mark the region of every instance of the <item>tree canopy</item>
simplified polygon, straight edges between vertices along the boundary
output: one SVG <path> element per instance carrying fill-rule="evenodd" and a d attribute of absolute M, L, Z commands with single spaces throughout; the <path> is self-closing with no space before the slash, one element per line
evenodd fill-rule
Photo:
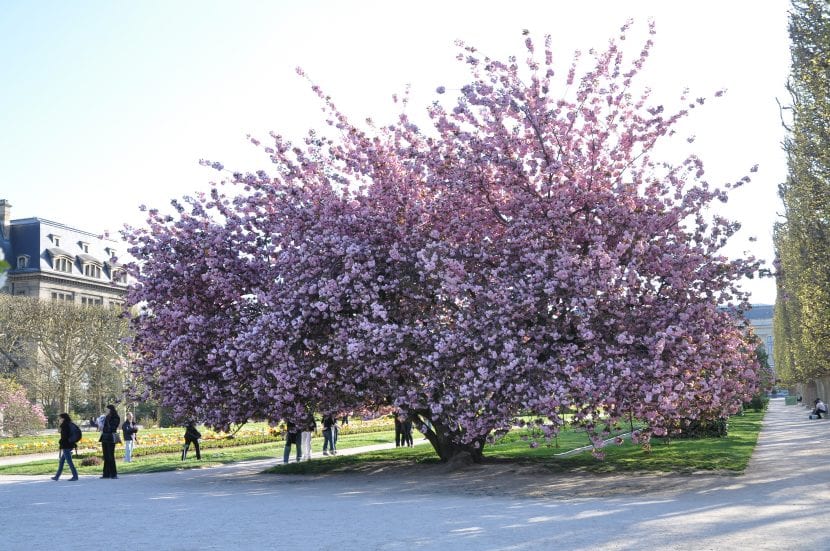
<path fill-rule="evenodd" d="M 795 0 L 791 11 L 790 28 L 792 68 L 788 85 L 792 101 L 791 109 L 792 119 L 784 146 L 788 157 L 788 177 L 778 190 L 784 206 L 784 220 L 776 225 L 774 236 L 776 252 L 778 293 L 774 320 L 775 342 L 775 364 L 780 377 L 789 382 L 800 382 L 827 375 L 830 362 L 830 275 L 827 268 L 830 264 L 830 111 L 830 4 L 820 0 Z"/>
<path fill-rule="evenodd" d="M 174 216 L 150 209 L 147 227 L 128 230 L 136 280 L 128 301 L 144 308 L 134 320 L 136 372 L 151 393 L 184 417 L 196 417 L 217 428 L 255 418 L 300 420 L 310 411 L 335 412 L 394 405 L 413 418 L 444 460 L 465 449 L 479 459 L 488 436 L 510 428 L 519 414 L 527 412 L 546 418 L 545 435 L 554 436 L 568 414 L 586 426 L 598 448 L 605 429 L 624 418 L 645 419 L 648 428 L 634 436 L 644 443 L 685 419 L 727 417 L 756 389 L 755 348 L 747 343 L 740 318 L 747 299 L 736 282 L 758 270 L 755 259 L 729 260 L 719 251 L 739 225 L 706 213 L 713 202 L 726 200 L 728 189 L 749 181 L 748 176 L 719 188 L 706 181 L 702 161 L 693 155 L 675 164 L 652 158 L 655 144 L 673 134 L 675 125 L 705 101 L 682 96 L 680 109 L 670 113 L 632 85 L 649 54 L 651 39 L 633 60 L 626 60 L 616 39 L 602 52 L 592 52 L 594 67 L 577 78 L 577 60 L 563 76 L 555 75 L 549 38 L 541 49 L 527 36 L 527 62 L 494 60 L 459 42 L 459 60 L 470 68 L 471 79 L 451 102 L 442 86 L 428 114 L 431 125 L 423 130 L 403 111 L 393 124 L 355 126 L 317 86 L 311 85 L 324 104 L 330 134 L 312 131 L 299 146 L 276 134 L 263 147 L 274 166 L 270 172 L 234 173 L 229 194 L 223 185 L 174 203 Z M 203 162 L 222 171 L 221 162 Z"/>

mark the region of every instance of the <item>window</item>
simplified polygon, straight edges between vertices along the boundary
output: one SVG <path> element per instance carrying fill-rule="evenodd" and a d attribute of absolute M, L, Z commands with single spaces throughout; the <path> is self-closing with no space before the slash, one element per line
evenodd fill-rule
<path fill-rule="evenodd" d="M 53 242 L 55 247 L 60 247 L 61 239 L 59 235 L 53 234 L 52 235 L 52 240 Z"/>
<path fill-rule="evenodd" d="M 126 283 L 126 272 L 123 270 L 113 270 L 112 273 L 112 278 L 113 282 L 122 283 Z"/>
<path fill-rule="evenodd" d="M 88 253 L 89 251 L 89 244 L 85 242 L 79 242 L 79 245 L 80 247 L 84 253 Z"/>
<path fill-rule="evenodd" d="M 82 296 L 81 301 L 82 305 L 91 306 L 97 306 L 101 305 L 103 301 L 101 297 L 88 297 Z"/>
<path fill-rule="evenodd" d="M 74 298 L 73 294 L 69 292 L 53 291 L 51 294 L 52 300 L 60 300 L 64 301 L 73 302 Z"/>
<path fill-rule="evenodd" d="M 101 279 L 101 268 L 93 264 L 84 264 L 84 276 L 91 277 Z"/>
<path fill-rule="evenodd" d="M 17 269 L 24 269 L 28 268 L 29 264 L 29 259 L 30 259 L 29 255 L 21 255 L 17 257 Z"/>
<path fill-rule="evenodd" d="M 53 266 L 55 270 L 67 273 L 72 273 L 72 262 L 69 258 L 63 257 L 58 257 L 53 260 Z"/>

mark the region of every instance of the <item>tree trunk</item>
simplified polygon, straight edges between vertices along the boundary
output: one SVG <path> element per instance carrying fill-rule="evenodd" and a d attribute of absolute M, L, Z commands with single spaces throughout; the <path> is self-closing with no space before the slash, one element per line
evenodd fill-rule
<path fill-rule="evenodd" d="M 464 444 L 457 441 L 460 434 L 453 434 L 449 428 L 437 422 L 431 421 L 424 411 L 412 414 L 414 420 L 432 446 L 442 462 L 448 462 L 468 453 L 473 463 L 479 463 L 483 462 L 483 450 L 485 439 L 479 438 L 468 444 Z"/>

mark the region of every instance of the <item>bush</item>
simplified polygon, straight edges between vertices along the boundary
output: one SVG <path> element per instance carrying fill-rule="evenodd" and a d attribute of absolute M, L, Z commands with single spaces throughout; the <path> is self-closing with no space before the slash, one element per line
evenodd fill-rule
<path fill-rule="evenodd" d="M 95 456 L 90 456 L 82 459 L 80 463 L 81 466 L 96 466 L 101 465 L 102 461 L 99 457 Z"/>
<path fill-rule="evenodd" d="M 728 433 L 728 420 L 724 418 L 710 420 L 700 419 L 685 419 L 677 423 L 669 432 L 670 437 L 679 439 L 688 438 L 725 437 Z"/>
<path fill-rule="evenodd" d="M 769 398 L 761 394 L 755 394 L 749 402 L 745 402 L 743 405 L 744 409 L 750 409 L 756 412 L 760 412 L 765 410 L 769 402 Z"/>
<path fill-rule="evenodd" d="M 40 405 L 34 404 L 28 400 L 24 388 L 10 379 L 0 378 L 0 434 L 10 434 L 17 437 L 23 434 L 34 433 L 46 426 L 47 420 L 43 410 Z"/>

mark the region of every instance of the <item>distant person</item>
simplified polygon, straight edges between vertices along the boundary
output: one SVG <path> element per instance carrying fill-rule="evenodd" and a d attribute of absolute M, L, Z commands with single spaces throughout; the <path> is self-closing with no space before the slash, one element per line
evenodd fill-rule
<path fill-rule="evenodd" d="M 200 447 L 199 439 L 201 438 L 201 433 L 196 429 L 193 421 L 189 421 L 186 426 L 186 430 L 184 435 L 185 443 L 183 448 L 181 460 L 185 461 L 187 453 L 191 444 L 194 444 L 196 455 L 197 460 L 201 460 Z"/>
<path fill-rule="evenodd" d="M 108 412 L 103 421 L 101 429 L 101 435 L 99 439 L 102 445 L 104 465 L 102 478 L 109 479 L 118 479 L 114 453 L 118 429 L 121 422 L 114 405 L 106 405 Z"/>
<path fill-rule="evenodd" d="M 826 404 L 820 399 L 818 397 L 814 402 L 814 408 L 810 417 L 816 419 L 822 419 L 822 414 L 827 415 L 828 412 Z"/>
<path fill-rule="evenodd" d="M 402 434 L 402 446 L 412 447 L 414 443 L 412 432 L 413 425 L 410 416 L 404 416 L 401 422 Z"/>
<path fill-rule="evenodd" d="M 294 445 L 296 449 L 296 461 L 300 462 L 302 456 L 302 452 L 300 442 L 300 432 L 297 426 L 292 421 L 287 421 L 286 428 L 284 455 L 284 464 L 287 464 L 290 456 L 291 446 Z"/>
<path fill-rule="evenodd" d="M 122 426 L 122 430 L 125 449 L 124 462 L 129 463 L 131 460 L 132 453 L 135 443 L 137 443 L 137 436 L 138 428 L 133 421 L 133 413 L 126 413 L 126 419 Z"/>
<path fill-rule="evenodd" d="M 306 462 L 311 459 L 311 441 L 312 435 L 316 430 L 316 422 L 312 413 L 308 418 L 301 434 L 302 458 Z"/>
<path fill-rule="evenodd" d="M 76 433 L 73 429 L 73 423 L 70 417 L 67 413 L 62 413 L 58 416 L 61 419 L 59 427 L 60 431 L 60 437 L 59 444 L 60 456 L 59 465 L 56 473 L 51 480 L 58 481 L 61 475 L 65 462 L 67 463 L 73 476 L 68 480 L 73 481 L 78 481 L 78 474 L 72 459 L 72 451 L 76 446 L 77 440 L 74 440 L 73 435 L 76 439 L 81 430 L 75 425 Z"/>
<path fill-rule="evenodd" d="M 395 413 L 394 417 L 395 439 L 395 446 L 400 448 L 402 439 L 403 432 L 403 428 L 401 420 L 399 415 Z"/>
<path fill-rule="evenodd" d="M 322 419 L 323 430 L 322 432 L 324 440 L 323 449 L 323 455 L 329 455 L 329 449 L 331 454 L 332 455 L 336 455 L 336 447 L 334 437 L 334 433 L 336 429 L 336 423 L 332 415 L 328 414 Z"/>

